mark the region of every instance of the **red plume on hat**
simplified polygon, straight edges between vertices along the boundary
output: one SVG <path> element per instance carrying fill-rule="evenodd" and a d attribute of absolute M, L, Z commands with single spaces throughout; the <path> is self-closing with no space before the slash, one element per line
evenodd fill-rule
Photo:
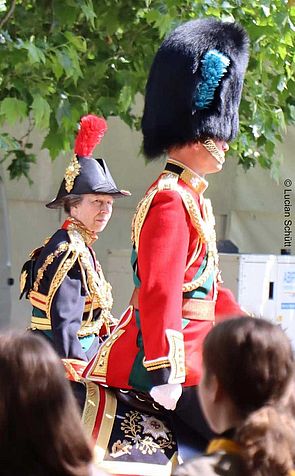
<path fill-rule="evenodd" d="M 97 144 L 99 144 L 102 138 L 107 130 L 107 125 L 106 121 L 102 118 L 95 115 L 89 114 L 90 115 L 83 116 L 80 121 L 80 128 L 78 133 L 76 137 L 74 150 L 76 155 L 83 157 L 92 156 L 92 153 Z"/>
<path fill-rule="evenodd" d="M 100 158 L 96 159 L 92 156 L 93 151 L 97 144 L 99 144 L 107 129 L 107 124 L 105 119 L 92 114 L 82 116 L 80 123 L 80 127 L 75 141 L 74 154 L 65 172 L 64 177 L 57 195 L 50 203 L 45 205 L 49 208 L 58 208 L 63 206 L 64 198 L 71 194 L 75 195 L 92 194 L 96 193 L 101 194 L 108 194 L 114 197 L 129 196 L 130 192 L 118 189 L 104 159 Z"/>

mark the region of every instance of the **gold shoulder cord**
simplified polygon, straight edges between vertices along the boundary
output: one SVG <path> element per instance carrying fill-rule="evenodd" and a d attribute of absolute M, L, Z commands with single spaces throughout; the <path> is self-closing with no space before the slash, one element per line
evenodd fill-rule
<path fill-rule="evenodd" d="M 79 260 L 84 284 L 87 292 L 91 299 L 92 304 L 87 321 L 82 325 L 81 332 L 89 326 L 93 316 L 93 306 L 95 302 L 101 310 L 101 313 L 99 317 L 99 323 L 95 324 L 97 333 L 104 323 L 108 332 L 111 325 L 117 324 L 117 321 L 111 314 L 112 304 L 113 306 L 112 290 L 111 286 L 105 279 L 100 265 L 98 265 L 98 271 L 95 271 L 91 263 L 91 257 L 90 252 L 78 231 L 76 230 L 67 230 L 74 247 L 79 249 Z"/>
<path fill-rule="evenodd" d="M 215 221 L 210 200 L 206 199 L 204 202 L 204 211 L 205 217 L 203 220 L 199 209 L 190 193 L 181 189 L 179 191 L 182 197 L 187 210 L 191 218 L 193 225 L 198 232 L 203 243 L 207 243 L 208 250 L 207 255 L 208 255 L 206 267 L 202 275 L 188 283 L 183 283 L 183 292 L 187 292 L 195 290 L 200 287 L 203 286 L 213 271 L 215 271 L 215 279 L 217 276 L 219 271 L 218 266 L 218 254 L 216 246 L 216 235 L 214 227 Z"/>
<path fill-rule="evenodd" d="M 54 296 L 57 290 L 66 276 L 69 271 L 73 266 L 78 257 L 78 253 L 70 243 L 67 251 L 56 272 L 51 282 L 47 297 L 46 308 L 46 315 L 48 319 L 51 319 L 50 314 L 51 307 Z M 73 255 L 70 257 L 71 253 Z"/>
<path fill-rule="evenodd" d="M 165 190 L 173 190 L 179 193 L 188 212 L 192 223 L 194 227 L 197 231 L 200 238 L 201 243 L 207 243 L 208 249 L 208 256 L 206 268 L 200 277 L 188 283 L 184 283 L 182 288 L 183 292 L 188 292 L 196 289 L 204 284 L 214 269 L 218 275 L 218 255 L 216 247 L 215 221 L 210 200 L 206 199 L 204 202 L 204 219 L 202 218 L 201 213 L 191 193 L 178 185 L 178 175 L 171 172 L 161 177 L 157 185 L 148 192 L 139 203 L 132 221 L 132 232 L 131 239 L 138 251 L 140 233 L 145 219 L 154 197 L 158 191 Z M 193 257 L 194 259 L 190 261 L 189 265 L 198 258 L 201 248 L 199 241 Z"/>

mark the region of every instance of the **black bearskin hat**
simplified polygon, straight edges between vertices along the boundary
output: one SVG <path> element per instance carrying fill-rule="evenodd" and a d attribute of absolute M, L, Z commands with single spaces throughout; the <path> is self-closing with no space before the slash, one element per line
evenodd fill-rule
<path fill-rule="evenodd" d="M 170 146 L 180 146 L 198 140 L 203 140 L 207 138 L 215 138 L 229 142 L 237 135 L 239 123 L 238 112 L 242 89 L 244 76 L 248 61 L 248 37 L 241 25 L 210 18 L 190 21 L 176 28 L 164 41 L 157 52 L 152 65 L 146 87 L 144 114 L 142 119 L 143 145 L 144 152 L 147 158 L 153 159 L 165 153 Z"/>

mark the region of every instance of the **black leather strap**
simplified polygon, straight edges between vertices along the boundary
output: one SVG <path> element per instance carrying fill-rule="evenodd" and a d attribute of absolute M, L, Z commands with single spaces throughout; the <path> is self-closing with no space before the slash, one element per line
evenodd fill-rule
<path fill-rule="evenodd" d="M 175 173 L 179 175 L 184 171 L 184 168 L 178 165 L 173 163 L 167 162 L 166 167 L 165 165 L 165 170 L 168 171 Z"/>

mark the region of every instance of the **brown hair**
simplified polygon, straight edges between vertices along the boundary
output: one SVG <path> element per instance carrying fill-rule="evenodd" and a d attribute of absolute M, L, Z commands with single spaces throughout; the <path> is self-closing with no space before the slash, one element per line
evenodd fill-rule
<path fill-rule="evenodd" d="M 247 475 L 256 476 L 286 476 L 293 467 L 295 452 L 295 428 L 290 402 L 286 397 L 289 388 L 293 381 L 294 371 L 294 361 L 292 349 L 289 340 L 280 327 L 262 319 L 243 317 L 225 321 L 217 325 L 207 336 L 204 343 L 203 356 L 207 375 L 214 374 L 236 407 L 243 422 L 236 430 L 236 440 L 241 444 Z"/>
<path fill-rule="evenodd" d="M 10 333 L 0 336 L 0 386 L 1 390 L 0 407 L 0 474 L 15 474 L 41 476 L 89 476 L 92 453 L 82 427 L 81 419 L 61 362 L 51 346 L 43 339 L 28 332 L 22 334 Z"/>
<path fill-rule="evenodd" d="M 74 206 L 82 202 L 83 198 L 83 195 L 70 194 L 70 195 L 65 196 L 62 200 L 62 205 L 65 213 L 69 214 L 72 206 Z"/>

